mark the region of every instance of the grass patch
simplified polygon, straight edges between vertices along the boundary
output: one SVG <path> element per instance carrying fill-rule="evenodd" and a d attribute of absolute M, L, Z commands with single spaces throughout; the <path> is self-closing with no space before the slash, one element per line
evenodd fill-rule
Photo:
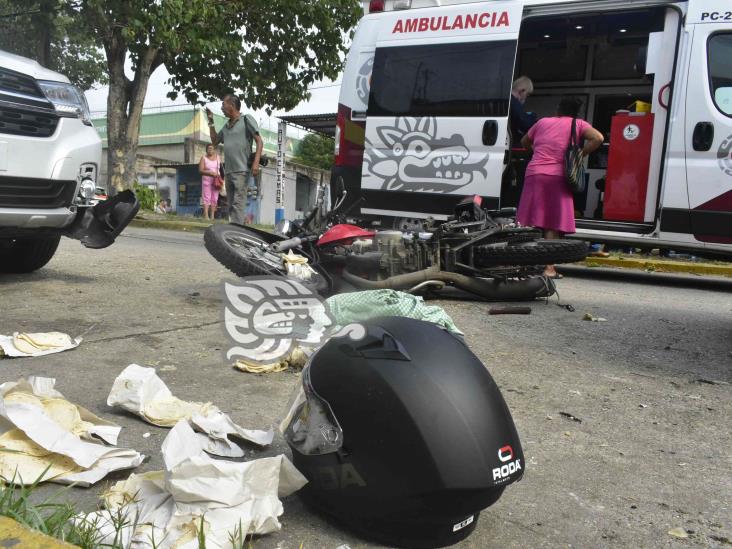
<path fill-rule="evenodd" d="M 137 517 L 131 517 L 121 508 L 111 512 L 108 519 L 95 515 L 80 513 L 72 504 L 59 501 L 61 497 L 70 487 L 61 488 L 51 496 L 39 503 L 31 502 L 31 496 L 44 476 L 45 472 L 32 484 L 27 486 L 15 486 L 12 480 L 8 483 L 0 481 L 0 515 L 7 516 L 25 527 L 85 549 L 124 549 L 123 532 L 130 527 L 133 532 L 137 525 Z M 232 549 L 254 549 L 254 540 L 243 529 L 241 523 L 228 535 Z M 202 516 L 197 531 L 198 549 L 206 549 L 206 538 L 204 518 Z M 154 549 L 158 546 L 159 541 L 153 537 L 150 541 Z"/>
<path fill-rule="evenodd" d="M 101 538 L 95 525 L 89 524 L 85 521 L 78 522 L 71 520 L 78 515 L 74 506 L 58 501 L 59 496 L 67 490 L 61 489 L 49 498 L 39 503 L 32 503 L 31 496 L 41 479 L 45 475 L 45 471 L 32 485 L 16 487 L 13 482 L 0 484 L 0 515 L 6 516 L 29 529 L 35 530 L 47 535 L 79 546 L 85 549 L 97 549 L 103 547 L 115 547 L 110 545 L 103 546 L 99 544 Z"/>
<path fill-rule="evenodd" d="M 46 473 L 46 470 L 32 484 L 25 486 L 15 486 L 13 477 L 10 482 L 0 482 L 0 515 L 7 516 L 26 528 L 40 532 L 46 535 L 86 549 L 123 549 L 122 531 L 125 527 L 133 525 L 122 510 L 111 513 L 111 524 L 102 524 L 102 519 L 98 518 L 90 519 L 88 515 L 78 512 L 74 505 L 60 501 L 61 496 L 67 492 L 70 487 L 62 488 L 40 503 L 31 502 L 31 496 Z M 111 541 L 104 541 L 103 525 L 108 533 L 111 527 L 114 535 Z"/>

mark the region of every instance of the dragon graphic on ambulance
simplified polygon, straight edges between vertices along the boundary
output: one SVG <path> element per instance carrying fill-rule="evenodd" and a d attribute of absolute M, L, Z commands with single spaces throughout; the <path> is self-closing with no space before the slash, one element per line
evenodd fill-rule
<path fill-rule="evenodd" d="M 725 174 L 732 176 L 732 135 L 729 135 L 721 144 L 717 153 L 717 157 L 720 167 Z"/>
<path fill-rule="evenodd" d="M 359 69 L 356 83 L 357 95 L 364 105 L 367 105 L 370 88 L 370 80 L 373 67 L 374 57 L 370 56 Z"/>
<path fill-rule="evenodd" d="M 471 161 L 469 151 L 462 136 L 458 134 L 443 138 L 437 138 L 438 132 L 437 123 L 435 117 L 398 117 L 393 125 L 377 127 L 375 131 L 383 143 L 384 149 L 367 142 L 364 157 L 363 174 L 380 182 L 381 190 L 420 191 L 450 193 L 470 184 L 476 176 L 487 176 L 488 153 L 482 156 L 476 161 Z"/>

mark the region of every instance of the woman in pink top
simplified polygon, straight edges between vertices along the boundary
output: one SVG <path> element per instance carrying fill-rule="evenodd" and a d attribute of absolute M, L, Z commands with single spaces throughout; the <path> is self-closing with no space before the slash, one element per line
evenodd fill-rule
<path fill-rule="evenodd" d="M 203 219 L 209 219 L 208 215 L 210 210 L 210 220 L 214 220 L 216 210 L 219 196 L 219 191 L 214 185 L 214 179 L 219 173 L 219 168 L 220 162 L 213 144 L 208 144 L 206 148 L 206 155 L 202 156 L 199 162 L 199 172 L 202 176 Z"/>
<path fill-rule="evenodd" d="M 573 195 L 566 181 L 564 159 L 570 136 L 572 119 L 576 118 L 582 103 L 579 99 L 568 97 L 560 101 L 556 116 L 542 119 L 532 126 L 521 142 L 526 149 L 533 150 L 533 155 L 526 169 L 524 185 L 517 213 L 517 221 L 523 225 L 541 228 L 546 239 L 556 239 L 567 233 L 575 233 L 575 223 Z M 576 119 L 576 131 L 580 140 L 584 139 L 583 154 L 587 155 L 602 145 L 603 135 L 584 120 Z M 553 265 L 547 265 L 544 274 L 550 278 L 560 278 Z"/>

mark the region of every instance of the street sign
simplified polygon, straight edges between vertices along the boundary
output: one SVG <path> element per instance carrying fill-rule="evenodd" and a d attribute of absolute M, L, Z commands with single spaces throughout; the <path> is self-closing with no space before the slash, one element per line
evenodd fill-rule
<path fill-rule="evenodd" d="M 285 152 L 287 125 L 285 121 L 280 121 L 278 125 L 277 150 L 276 181 L 275 208 L 275 224 L 285 217 L 285 206 L 284 201 L 285 191 L 284 170 Z"/>

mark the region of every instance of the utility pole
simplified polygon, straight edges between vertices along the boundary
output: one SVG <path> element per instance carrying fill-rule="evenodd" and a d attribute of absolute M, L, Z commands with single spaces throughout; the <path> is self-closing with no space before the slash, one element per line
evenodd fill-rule
<path fill-rule="evenodd" d="M 55 23 L 57 5 L 56 0 L 39 0 L 39 12 L 33 17 L 35 21 L 39 34 L 39 51 L 38 59 L 39 63 L 45 67 L 56 68 L 51 57 L 51 41 L 53 37 L 53 31 Z"/>

